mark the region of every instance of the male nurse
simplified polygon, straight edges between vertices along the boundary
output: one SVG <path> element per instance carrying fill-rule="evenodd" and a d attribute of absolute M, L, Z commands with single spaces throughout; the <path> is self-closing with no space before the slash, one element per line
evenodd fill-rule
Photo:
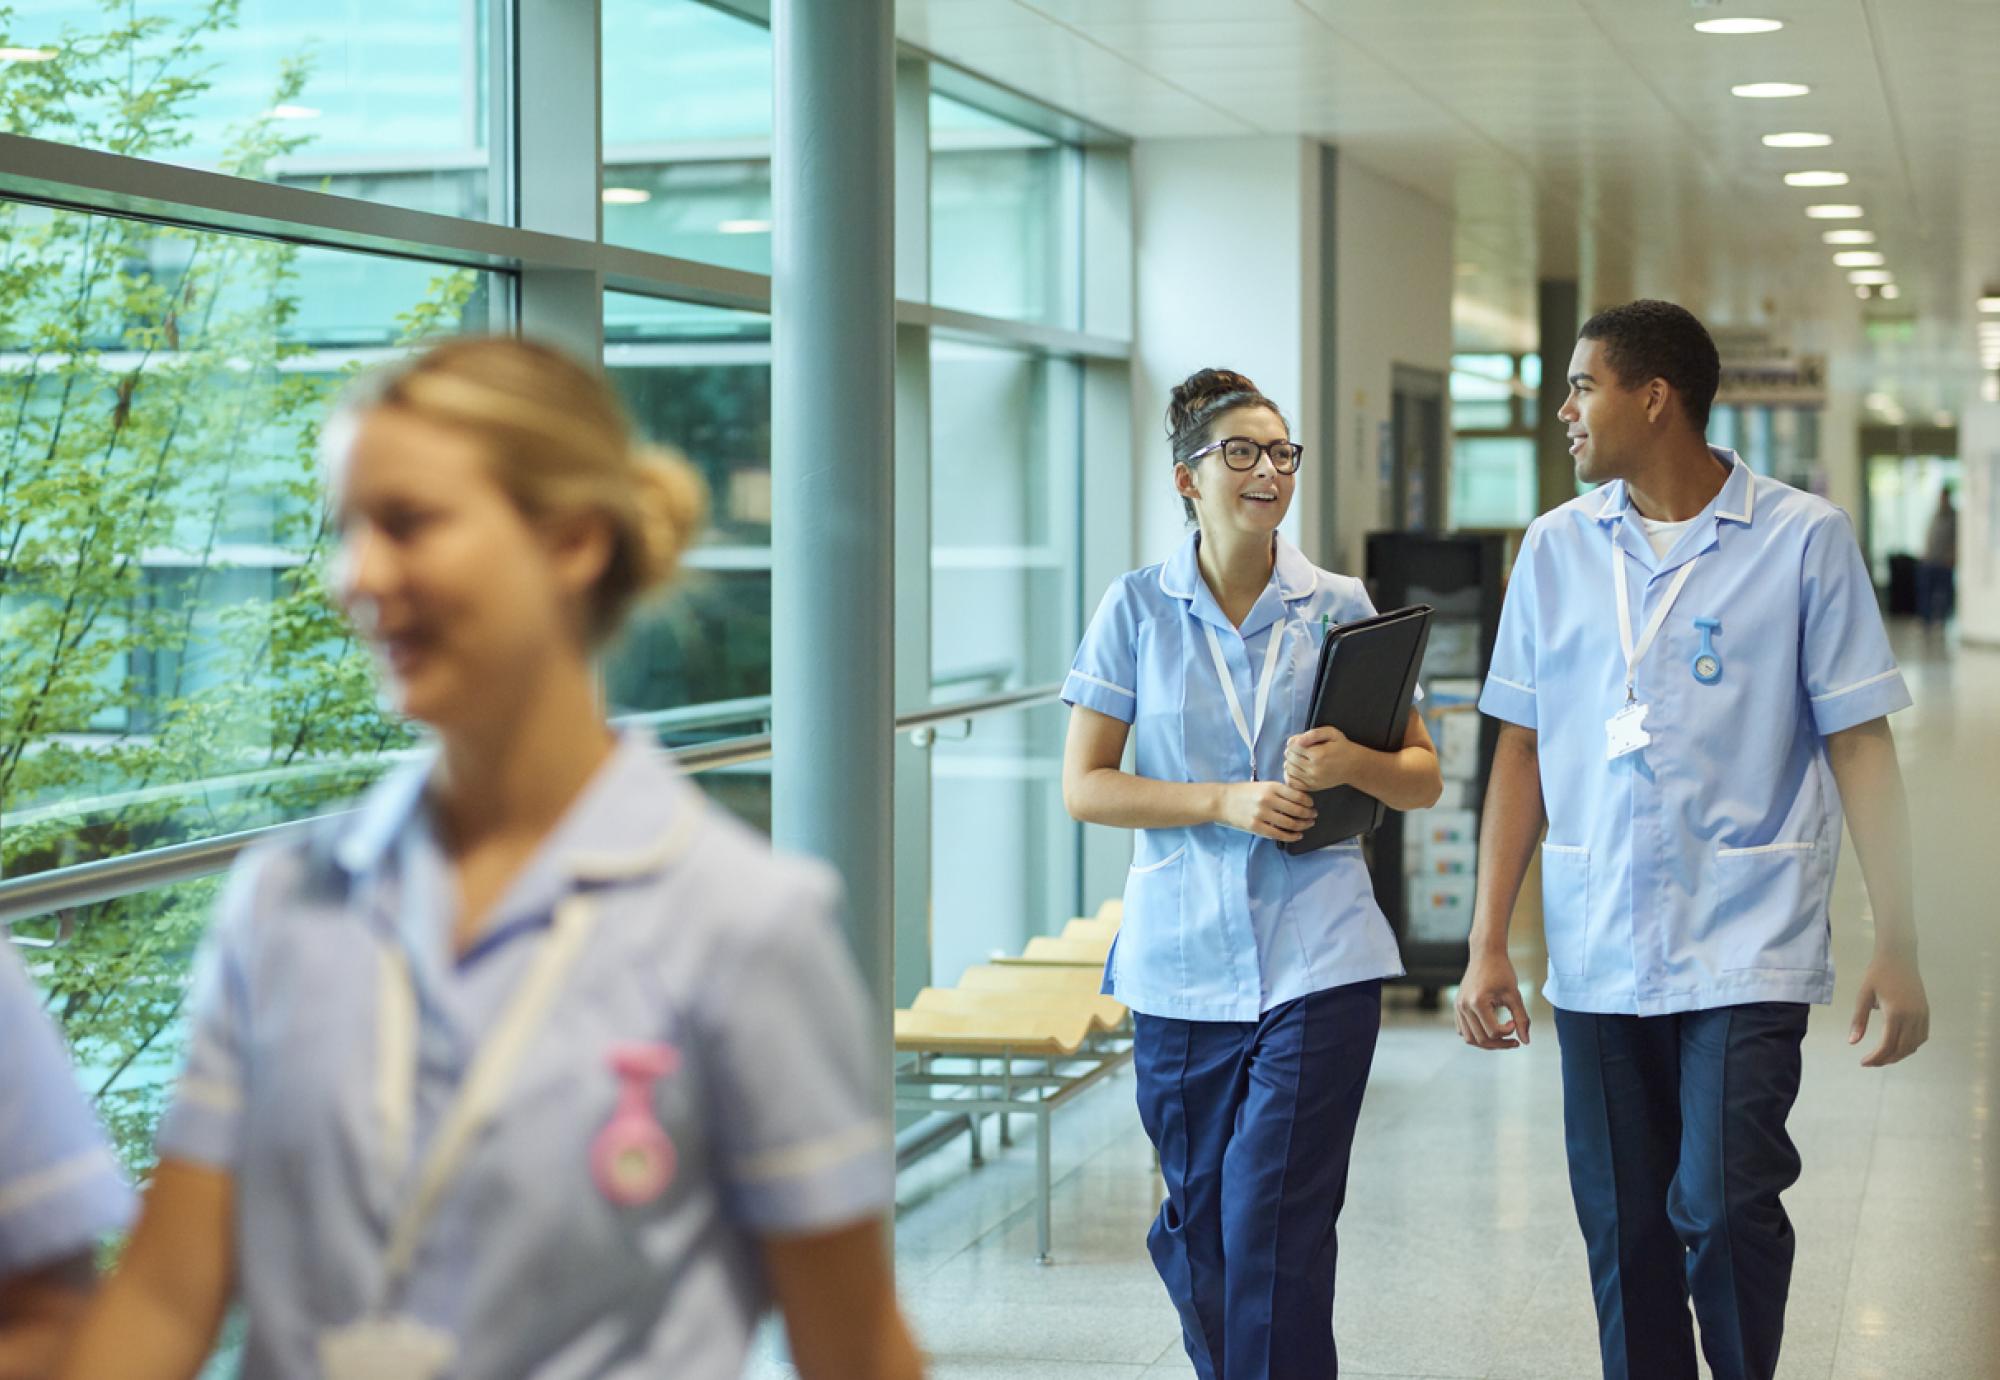
<path fill-rule="evenodd" d="M 1715 1380 L 1764 1380 L 1776 1371 L 1795 1247 L 1780 1196 L 1801 1170 L 1785 1124 L 1798 1090 L 1808 1006 L 1832 1001 L 1828 906 L 1845 816 L 1875 914 L 1875 955 L 1861 979 L 1849 1040 L 1861 1042 L 1873 1010 L 1883 1012 L 1883 1038 L 1861 1062 L 1875 1068 L 1903 1060 L 1927 1039 L 1929 1010 L 1917 966 L 1907 809 L 1887 716 L 1910 705 L 1849 520 L 1828 502 L 1752 472 L 1738 457 L 1703 440 L 1720 366 L 1711 336 L 1688 311 L 1663 301 L 1640 301 L 1599 313 L 1584 325 L 1570 364 L 1564 420 L 1580 481 L 1598 487 L 1542 516 L 1528 529 L 1509 587 L 1480 710 L 1502 721 L 1485 807 L 1471 959 L 1454 1009 L 1460 1036 L 1482 1050 L 1525 1046 L 1530 1022 L 1506 948 L 1509 918 L 1531 856 L 1541 849 L 1548 983 L 1561 1053 L 1566 1144 L 1575 1208 L 1586 1241 L 1606 1380 L 1697 1380 L 1693 1315 Z"/>
<path fill-rule="evenodd" d="M 49 1375 L 95 1286 L 95 1250 L 102 1239 L 127 1225 L 132 1205 L 122 1173 L 82 1093 L 64 1045 L 0 926 L 0 1378 Z"/>

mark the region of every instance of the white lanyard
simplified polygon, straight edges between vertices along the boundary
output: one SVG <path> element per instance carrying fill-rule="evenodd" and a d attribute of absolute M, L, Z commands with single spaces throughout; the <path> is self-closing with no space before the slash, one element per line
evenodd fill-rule
<path fill-rule="evenodd" d="M 1642 637 L 1635 647 L 1629 600 L 1626 554 L 1615 539 L 1611 544 L 1620 639 L 1626 668 L 1626 704 L 1635 702 L 1636 670 L 1650 650 L 1673 605 L 1691 575 L 1700 557 L 1692 558 L 1680 570 L 1648 622 Z"/>
<path fill-rule="evenodd" d="M 1221 645 L 1213 625 L 1204 621 L 1203 626 L 1228 708 L 1240 737 L 1250 752 L 1252 779 L 1256 777 L 1256 745 L 1266 713 L 1273 683 L 1273 671 L 1282 645 L 1285 621 L 1281 618 L 1272 628 L 1260 678 L 1255 687 L 1255 731 L 1246 719 Z"/>
<path fill-rule="evenodd" d="M 596 919 L 595 909 L 584 896 L 572 896 L 558 907 L 550 934 L 488 1037 L 484 1040 L 435 1137 L 416 1184 L 393 1221 L 380 1288 L 384 1305 L 410 1270 L 424 1230 L 471 1151 L 475 1139 L 494 1115 L 532 1036 L 582 949 Z M 406 957 L 399 944 L 382 949 L 380 968 L 378 1103 L 385 1139 L 385 1159 L 393 1172 L 390 1183 L 400 1181 L 414 1110 L 418 1023 L 417 995 Z"/>

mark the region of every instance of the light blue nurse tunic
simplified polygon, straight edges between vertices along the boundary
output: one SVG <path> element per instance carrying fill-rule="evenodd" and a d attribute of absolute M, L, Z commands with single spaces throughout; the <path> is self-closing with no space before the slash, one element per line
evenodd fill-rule
<path fill-rule="evenodd" d="M 248 1316 L 245 1376 L 311 1375 L 317 1337 L 373 1305 L 391 1222 L 475 1053 L 549 933 L 556 907 L 583 895 L 597 920 L 508 1087 L 503 1104 L 430 1222 L 406 1285 L 386 1305 L 457 1340 L 452 1376 L 735 1378 L 768 1298 L 757 1247 L 762 1235 L 820 1233 L 884 1213 L 894 1201 L 886 1072 L 870 1057 L 865 1000 L 834 919 L 838 884 L 820 865 L 774 855 L 762 838 L 708 803 L 642 735 L 625 738 L 504 898 L 479 943 L 454 960 L 448 871 L 422 793 L 430 762 L 415 763 L 378 784 L 356 812 L 245 860 L 232 877 L 204 960 L 189 1064 L 159 1138 L 161 1155 L 224 1169 L 235 1177 L 239 1291 Z M 625 1041 L 673 1045 L 682 1066 L 654 1086 L 650 1109 L 678 1147 L 678 1175 L 653 1202 L 617 1206 L 593 1182 L 590 1147 L 619 1102 L 610 1053 Z M 415 1101 L 408 1152 L 388 1154 L 380 1052 L 384 945 L 402 948 L 418 1008 Z"/>
<path fill-rule="evenodd" d="M 1537 732 L 1548 832 L 1541 859 L 1550 1003 L 1576 1012 L 1657 1015 L 1753 1002 L 1830 1002 L 1835 980 L 1829 952 L 1829 904 L 1842 831 L 1841 804 L 1823 740 L 1912 703 L 1891 651 L 1865 561 L 1846 515 L 1826 501 L 1754 473 L 1729 450 L 1710 448 L 1730 472 L 1720 492 L 1663 558 L 1651 549 L 1619 480 L 1547 512 L 1530 526 L 1513 570 L 1481 711 Z M 1693 566 L 1635 677 L 1651 746 L 1608 762 L 1605 723 L 1626 700 L 1613 562 L 1624 564 L 1635 640 L 1691 562 Z"/>
<path fill-rule="evenodd" d="M 0 926 L 0 1278 L 31 1272 L 94 1250 L 101 1240 L 127 1225 L 133 1204 L 121 1170 L 84 1096 L 60 1034 L 49 1019 L 4 930 Z"/>
<path fill-rule="evenodd" d="M 1285 740 L 1305 727 L 1321 644 L 1329 627 L 1374 615 L 1361 581 L 1317 568 L 1280 535 L 1270 581 L 1239 629 L 1222 611 L 1198 571 L 1199 532 L 1190 532 L 1170 560 L 1122 575 L 1105 594 L 1075 656 L 1061 697 L 1132 726 L 1137 775 L 1174 782 L 1282 781 Z M 1293 856 L 1274 841 L 1217 823 L 1139 831 L 1124 894 L 1124 919 L 1107 966 L 1104 990 L 1141 1014 L 1186 1020 L 1254 1022 L 1266 1011 L 1313 992 L 1403 973 L 1395 939 L 1376 901 L 1359 841 Z M 1218 651 L 1255 748 L 1246 745 L 1217 669 Z"/>

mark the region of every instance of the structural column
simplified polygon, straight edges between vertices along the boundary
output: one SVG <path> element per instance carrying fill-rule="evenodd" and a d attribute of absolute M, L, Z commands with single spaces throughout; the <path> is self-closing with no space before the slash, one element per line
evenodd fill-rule
<path fill-rule="evenodd" d="M 1567 428 L 1557 415 L 1567 396 L 1569 362 L 1581 322 L 1579 286 L 1575 280 L 1544 280 L 1538 283 L 1538 346 L 1541 358 L 1541 375 L 1535 409 L 1537 484 L 1537 512 L 1546 512 L 1576 496 L 1574 463 L 1568 452 Z"/>
<path fill-rule="evenodd" d="M 847 929 L 887 1040 L 893 964 L 894 594 L 894 55 L 893 0 L 777 0 L 772 9 L 775 68 L 773 292 L 773 635 L 774 835 L 780 846 L 831 862 L 847 884 Z"/>

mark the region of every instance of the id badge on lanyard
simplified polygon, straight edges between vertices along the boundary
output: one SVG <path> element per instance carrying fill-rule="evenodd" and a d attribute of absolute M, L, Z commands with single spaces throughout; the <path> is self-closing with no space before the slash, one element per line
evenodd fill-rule
<path fill-rule="evenodd" d="M 486 1126 L 497 1112 L 504 1093 L 570 969 L 581 954 L 596 917 L 594 909 L 584 897 L 571 897 L 558 908 L 551 934 L 476 1056 L 438 1131 L 414 1187 L 394 1215 L 375 1306 L 352 1323 L 322 1331 L 317 1343 L 324 1380 L 439 1380 L 453 1364 L 457 1347 L 452 1335 L 390 1309 L 410 1271 L 424 1231 Z M 413 1117 L 418 1013 L 414 982 L 401 947 L 391 946 L 381 951 L 378 1097 L 389 1182 L 396 1183 Z"/>
<path fill-rule="evenodd" d="M 1626 673 L 1624 705 L 1606 721 L 1606 761 L 1617 761 L 1649 746 L 1655 740 L 1643 725 L 1650 707 L 1636 698 L 1636 670 L 1653 645 L 1674 604 L 1691 575 L 1700 557 L 1692 559 L 1682 567 L 1657 605 L 1640 638 L 1635 645 L 1626 568 L 1627 556 L 1614 540 L 1611 546 L 1619 633 Z"/>
<path fill-rule="evenodd" d="M 1211 652 L 1222 691 L 1235 728 L 1249 752 L 1250 779 L 1255 780 L 1258 774 L 1256 749 L 1271 694 L 1275 666 L 1282 648 L 1285 620 L 1281 619 L 1272 626 L 1260 677 L 1254 689 L 1254 721 L 1246 717 L 1216 631 L 1212 625 L 1204 623 L 1203 627 Z"/>
<path fill-rule="evenodd" d="M 448 1335 L 405 1317 L 370 1318 L 325 1332 L 319 1337 L 318 1356 L 321 1380 L 440 1380 L 456 1357 L 455 1341 Z"/>

